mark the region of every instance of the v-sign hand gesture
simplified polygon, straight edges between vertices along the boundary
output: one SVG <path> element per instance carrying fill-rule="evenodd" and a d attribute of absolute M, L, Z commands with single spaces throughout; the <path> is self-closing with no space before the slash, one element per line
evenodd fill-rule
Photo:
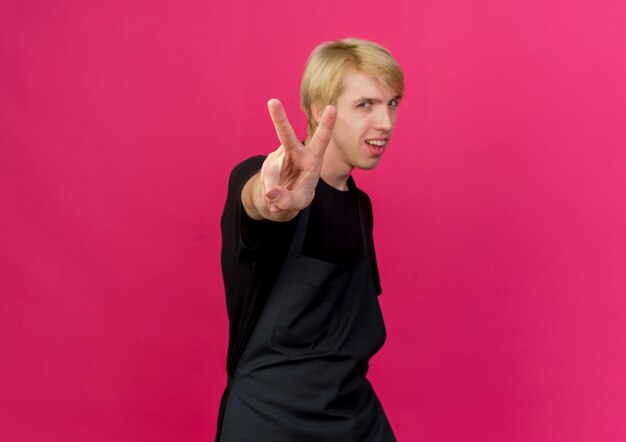
<path fill-rule="evenodd" d="M 332 137 L 333 128 L 336 120 L 336 109 L 330 105 L 326 107 L 319 124 L 309 143 L 305 146 L 297 138 L 280 101 L 273 99 L 268 102 L 268 109 L 281 145 L 278 149 L 268 155 L 258 176 L 258 181 L 251 179 L 244 188 L 242 199 L 246 212 L 254 219 L 264 218 L 279 221 L 286 221 L 295 217 L 299 211 L 307 207 L 313 199 L 321 171 L 325 151 Z M 250 193 L 251 200 L 246 201 L 246 192 Z M 249 204 L 253 204 L 255 211 Z"/>

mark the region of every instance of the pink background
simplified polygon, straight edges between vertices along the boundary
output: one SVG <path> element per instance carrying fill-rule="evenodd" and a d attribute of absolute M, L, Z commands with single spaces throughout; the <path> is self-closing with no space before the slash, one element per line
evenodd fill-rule
<path fill-rule="evenodd" d="M 355 175 L 374 202 L 376 239 L 384 292 L 381 300 L 388 329 L 388 343 L 372 362 L 371 377 L 400 441 L 586 441 L 626 441 L 626 128 L 626 9 L 622 1 L 397 1 L 393 2 L 335 1 L 300 2 L 128 1 L 87 2 L 57 0 L 0 3 L 0 441 L 209 441 L 214 437 L 219 399 L 225 383 L 227 321 L 219 264 L 219 222 L 229 171 L 241 158 L 275 149 L 276 140 L 264 103 L 273 96 L 282 99 L 299 134 L 304 137 L 304 118 L 298 107 L 299 80 L 306 57 L 317 43 L 346 36 L 370 38 L 388 46 L 406 69 L 407 88 L 394 141 L 377 171 Z"/>

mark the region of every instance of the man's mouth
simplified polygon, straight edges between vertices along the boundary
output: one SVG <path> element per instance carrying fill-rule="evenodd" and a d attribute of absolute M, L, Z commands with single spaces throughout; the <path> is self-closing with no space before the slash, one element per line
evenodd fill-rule
<path fill-rule="evenodd" d="M 387 145 L 388 140 L 384 139 L 371 139 L 369 140 L 365 140 L 365 142 L 368 146 L 371 154 L 375 156 L 379 156 L 382 155 L 385 149 L 386 143 Z"/>
<path fill-rule="evenodd" d="M 374 139 L 372 140 L 366 140 L 365 142 L 370 145 L 376 147 L 383 147 L 387 142 L 387 140 L 379 139 Z"/>

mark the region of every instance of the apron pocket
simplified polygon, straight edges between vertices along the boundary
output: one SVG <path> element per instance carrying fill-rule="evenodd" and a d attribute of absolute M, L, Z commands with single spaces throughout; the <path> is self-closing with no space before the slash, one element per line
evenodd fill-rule
<path fill-rule="evenodd" d="M 328 346 L 327 337 L 333 314 L 333 309 L 336 292 L 332 287 L 324 286 L 318 287 L 297 281 L 290 281 L 285 285 L 286 293 L 283 297 L 278 316 L 272 334 L 272 343 L 289 353 L 304 351 L 320 350 Z"/>

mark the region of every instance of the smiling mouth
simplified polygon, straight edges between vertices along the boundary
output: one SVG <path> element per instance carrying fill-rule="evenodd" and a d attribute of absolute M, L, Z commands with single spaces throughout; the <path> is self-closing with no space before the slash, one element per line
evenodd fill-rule
<path fill-rule="evenodd" d="M 366 140 L 365 142 L 368 146 L 370 153 L 374 156 L 380 156 L 384 153 L 386 144 L 388 140 L 376 139 L 374 140 Z"/>
<path fill-rule="evenodd" d="M 386 145 L 387 144 L 387 140 L 383 140 L 378 139 L 374 140 L 366 140 L 365 142 L 369 145 L 375 147 L 382 147 Z"/>

